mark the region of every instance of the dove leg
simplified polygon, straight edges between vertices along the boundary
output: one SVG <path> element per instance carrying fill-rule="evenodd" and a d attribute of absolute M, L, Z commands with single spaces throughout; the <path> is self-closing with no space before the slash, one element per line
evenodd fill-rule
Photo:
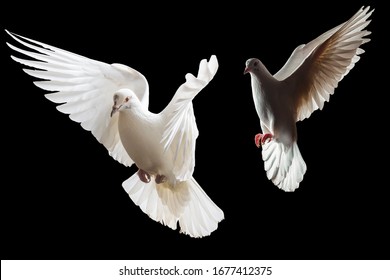
<path fill-rule="evenodd" d="M 158 185 L 159 184 L 163 183 L 167 181 L 167 178 L 163 175 L 157 174 L 159 175 L 156 175 L 155 181 Z"/>
<path fill-rule="evenodd" d="M 264 134 L 259 133 L 255 135 L 255 143 L 258 148 L 261 146 L 259 145 L 264 145 L 266 141 L 266 140 L 271 139 L 272 139 L 273 135 L 269 133 L 266 133 Z"/>
<path fill-rule="evenodd" d="M 137 173 L 141 181 L 145 183 L 149 183 L 151 179 L 150 173 L 149 175 L 146 171 L 145 171 L 141 169 L 139 169 Z"/>

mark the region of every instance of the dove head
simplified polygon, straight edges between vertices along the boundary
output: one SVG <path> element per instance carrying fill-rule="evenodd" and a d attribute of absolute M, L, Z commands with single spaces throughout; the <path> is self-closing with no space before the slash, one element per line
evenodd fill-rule
<path fill-rule="evenodd" d="M 256 71 L 260 71 L 262 64 L 260 60 L 256 58 L 251 58 L 246 61 L 246 66 L 244 72 L 244 74 L 258 72 Z"/>
<path fill-rule="evenodd" d="M 111 117 L 117 112 L 118 112 L 131 109 L 138 106 L 140 103 L 137 97 L 134 92 L 129 89 L 120 89 L 120 90 L 116 92 L 113 96 L 113 104 L 111 113 Z"/>

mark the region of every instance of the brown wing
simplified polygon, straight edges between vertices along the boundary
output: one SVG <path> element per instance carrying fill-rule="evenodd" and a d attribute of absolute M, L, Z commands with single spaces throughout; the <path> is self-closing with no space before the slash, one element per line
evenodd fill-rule
<path fill-rule="evenodd" d="M 365 52 L 358 47 L 370 40 L 364 37 L 372 33 L 364 29 L 370 22 L 369 18 L 373 11 L 368 12 L 370 7 L 363 9 L 362 7 L 352 18 L 345 23 L 331 36 L 321 44 L 316 47 L 310 56 L 308 56 L 302 65 L 289 77 L 284 81 L 297 87 L 292 96 L 297 112 L 297 121 L 302 120 L 310 116 L 312 112 L 318 109 L 322 109 L 325 101 L 329 101 L 330 96 L 334 91 L 338 84 L 349 72 L 360 58 L 359 55 Z"/>

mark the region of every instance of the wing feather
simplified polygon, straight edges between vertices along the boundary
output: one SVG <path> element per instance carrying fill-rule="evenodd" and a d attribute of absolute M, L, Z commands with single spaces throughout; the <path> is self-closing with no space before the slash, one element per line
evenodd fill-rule
<path fill-rule="evenodd" d="M 348 74 L 360 57 L 358 55 L 364 52 L 359 47 L 370 40 L 364 36 L 370 35 L 370 31 L 362 30 L 371 22 L 368 19 L 374 10 L 369 11 L 369 7 L 366 8 L 362 7 L 350 20 L 326 33 L 331 36 L 322 35 L 318 37 L 327 40 L 320 40 L 311 53 L 303 60 L 301 65 L 285 80 L 287 84 L 290 83 L 296 85 L 296 90 L 291 98 L 296 107 L 297 121 L 302 120 L 310 116 L 313 111 L 317 109 L 322 109 L 325 101 L 329 101 L 330 95 L 332 95 L 339 82 Z"/>
<path fill-rule="evenodd" d="M 69 115 L 70 119 L 81 124 L 84 129 L 90 131 L 107 149 L 112 157 L 126 166 L 130 166 L 133 162 L 126 152 L 121 142 L 118 130 L 118 116 L 114 115 L 111 119 L 110 114 L 113 103 L 113 94 L 121 88 L 129 88 L 136 94 L 146 108 L 148 107 L 149 93 L 148 84 L 144 76 L 137 71 L 127 66 L 119 64 L 108 64 L 82 56 L 6 31 L 12 38 L 25 49 L 20 48 L 8 43 L 7 44 L 11 49 L 32 59 L 19 58 L 14 56 L 10 58 L 21 64 L 29 67 L 29 69 L 23 69 L 27 74 L 41 80 L 34 82 L 35 86 L 51 92 L 45 95 L 50 101 L 62 104 L 56 107 L 61 112 Z"/>
<path fill-rule="evenodd" d="M 195 143 L 199 133 L 198 132 L 193 109 L 192 100 L 213 78 L 218 68 L 218 62 L 216 56 L 212 55 L 208 63 L 205 59 L 200 62 L 197 78 L 191 74 L 186 75 L 186 82 L 181 85 L 176 92 L 172 100 L 161 113 L 166 120 L 166 124 L 162 140 L 165 152 L 169 151 L 173 152 L 174 164 L 174 168 L 173 172 L 178 180 L 184 181 L 191 178 L 195 164 Z"/>

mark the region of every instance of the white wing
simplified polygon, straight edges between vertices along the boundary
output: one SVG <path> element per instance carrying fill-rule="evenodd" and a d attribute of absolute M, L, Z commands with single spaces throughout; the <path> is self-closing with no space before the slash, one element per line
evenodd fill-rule
<path fill-rule="evenodd" d="M 186 82 L 179 87 L 171 101 L 161 113 L 167 121 L 162 141 L 166 152 L 169 150 L 174 153 L 174 167 L 173 172 L 178 180 L 182 181 L 187 180 L 192 176 L 195 164 L 195 147 L 196 139 L 198 135 L 198 131 L 193 110 L 192 100 L 213 78 L 218 68 L 218 62 L 216 56 L 212 55 L 208 63 L 204 58 L 200 63 L 199 70 L 196 78 L 191 74 L 186 74 Z"/>
<path fill-rule="evenodd" d="M 362 7 L 352 18 L 334 30 L 329 31 L 328 35 L 324 36 L 320 41 L 327 37 L 329 37 L 317 46 L 304 61 L 285 81 L 298 86 L 297 90 L 291 98 L 296 109 L 297 115 L 297 121 L 302 120 L 310 116 L 312 112 L 319 108 L 322 109 L 325 101 L 329 101 L 330 96 L 334 91 L 338 84 L 349 72 L 360 58 L 359 55 L 365 52 L 358 47 L 371 39 L 363 38 L 371 33 L 364 29 L 370 22 L 369 18 L 373 11 L 368 12 L 370 7 L 363 9 Z"/>
<path fill-rule="evenodd" d="M 56 107 L 58 111 L 68 114 L 72 120 L 81 124 L 84 129 L 92 132 L 96 139 L 106 147 L 112 157 L 126 166 L 130 166 L 133 162 L 126 152 L 121 142 L 118 131 L 118 113 L 111 118 L 110 114 L 113 103 L 113 93 L 122 88 L 128 88 L 135 92 L 143 104 L 147 109 L 149 94 L 148 84 L 144 76 L 135 70 L 127 66 L 119 64 L 108 64 L 94 60 L 42 43 L 6 31 L 13 39 L 29 50 L 21 49 L 7 43 L 10 48 L 35 60 L 23 59 L 11 56 L 16 61 L 22 64 L 37 69 L 23 69 L 28 75 L 44 80 L 33 83 L 44 90 L 55 92 L 44 95 L 54 103 L 65 103 Z"/>

